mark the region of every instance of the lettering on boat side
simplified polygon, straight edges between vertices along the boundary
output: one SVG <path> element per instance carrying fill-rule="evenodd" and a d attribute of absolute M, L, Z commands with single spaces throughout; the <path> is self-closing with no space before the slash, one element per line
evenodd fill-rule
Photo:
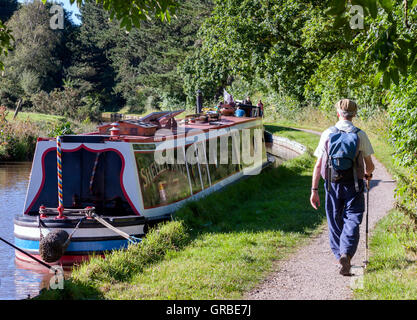
<path fill-rule="evenodd" d="M 192 316 L 195 318 L 202 314 L 206 314 L 208 313 L 212 315 L 238 315 L 251 316 L 251 305 L 247 304 L 214 304 L 209 307 L 211 308 L 203 308 L 199 306 L 182 306 L 174 304 L 172 306 L 168 306 L 166 313 L 168 315 L 181 315 Z"/>
<path fill-rule="evenodd" d="M 188 131 L 185 140 L 185 154 L 179 152 L 175 155 L 175 149 L 184 147 L 179 145 L 177 141 L 173 139 L 167 139 L 157 146 L 154 155 L 154 160 L 157 165 L 161 166 L 179 164 L 186 164 L 194 165 L 198 163 L 200 165 L 240 165 L 244 175 L 255 175 L 261 173 L 261 168 L 266 156 L 263 138 L 263 127 L 255 127 L 247 129 L 221 129 L 213 131 L 205 132 L 195 129 Z M 157 130 L 155 137 L 170 136 L 174 134 L 165 128 L 160 134 Z"/>

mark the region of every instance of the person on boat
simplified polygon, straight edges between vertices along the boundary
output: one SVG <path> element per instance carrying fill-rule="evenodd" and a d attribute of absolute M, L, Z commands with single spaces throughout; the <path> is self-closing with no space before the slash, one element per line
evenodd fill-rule
<path fill-rule="evenodd" d="M 374 151 L 366 133 L 353 125 L 352 120 L 357 113 L 357 103 L 348 99 L 342 99 L 335 105 L 339 120 L 334 127 L 329 128 L 323 132 L 318 146 L 314 154 L 317 158 L 313 173 L 310 202 L 313 208 L 317 210 L 320 205 L 319 191 L 318 190 L 320 175 L 325 179 L 325 208 L 328 224 L 330 246 L 333 253 L 341 265 L 340 274 L 350 276 L 351 260 L 357 249 L 359 238 L 359 229 L 365 209 L 364 184 L 364 179 L 370 180 L 375 167 L 371 157 Z M 353 160 L 345 158 L 349 152 L 344 152 L 349 150 Z M 339 158 L 333 157 L 337 152 Z"/>
<path fill-rule="evenodd" d="M 238 117 L 245 117 L 246 114 L 244 110 L 243 110 L 238 106 L 235 112 L 235 116 Z"/>
<path fill-rule="evenodd" d="M 263 106 L 264 108 L 264 106 L 261 100 L 260 99 L 257 105 L 257 106 L 259 109 L 260 114 L 259 114 L 262 118 L 264 114 Z"/>
<path fill-rule="evenodd" d="M 217 112 L 220 112 L 223 107 L 223 102 L 222 101 L 218 103 L 218 104 L 215 108 Z"/>
<path fill-rule="evenodd" d="M 252 103 L 249 96 L 247 96 L 247 97 L 243 102 L 243 104 L 248 105 L 252 105 Z"/>

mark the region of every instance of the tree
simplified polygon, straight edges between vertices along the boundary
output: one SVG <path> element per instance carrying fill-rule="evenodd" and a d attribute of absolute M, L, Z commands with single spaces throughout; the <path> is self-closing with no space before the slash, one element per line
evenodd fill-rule
<path fill-rule="evenodd" d="M 82 7 L 83 2 L 94 2 L 102 5 L 105 10 L 109 11 L 111 19 L 115 18 L 120 21 L 120 27 L 130 30 L 133 26 L 140 27 L 140 22 L 149 19 L 153 16 L 160 19 L 163 21 L 171 19 L 171 15 L 175 13 L 175 9 L 178 4 L 177 0 L 83 0 L 70 0 L 70 4 L 77 3 L 78 7 Z M 7 55 L 7 49 L 9 49 L 12 38 L 8 29 L 4 27 L 4 25 L 0 20 L 0 70 L 3 70 L 2 55 Z M 45 5 L 48 0 L 42 0 Z"/>
<path fill-rule="evenodd" d="M 6 56 L 8 55 L 8 51 L 11 47 L 11 42 L 13 38 L 11 34 L 11 30 L 9 29 L 0 21 L 0 59 L 2 59 L 2 56 Z M 2 60 L 0 60 L 0 70 L 4 70 L 4 64 Z"/>
<path fill-rule="evenodd" d="M 18 9 L 19 5 L 17 0 L 0 0 L 0 21 L 2 21 L 4 23 L 8 21 L 9 19 L 17 9 Z"/>
<path fill-rule="evenodd" d="M 336 30 L 349 30 L 352 17 L 349 13 L 354 5 L 359 6 L 364 9 L 365 27 L 359 35 L 361 41 L 355 41 L 357 50 L 361 55 L 361 62 L 371 61 L 377 64 L 378 71 L 374 78 L 376 82 L 381 81 L 385 89 L 389 89 L 392 83 L 398 85 L 401 76 L 406 78 L 410 70 L 414 73 L 417 73 L 417 46 L 414 28 L 409 21 L 415 21 L 417 17 L 417 0 L 353 0 L 349 1 L 343 0 L 333 0 L 327 9 L 327 14 L 334 17 L 334 23 L 333 28 Z"/>
<path fill-rule="evenodd" d="M 211 12 L 212 6 L 212 0 L 186 0 L 179 7 L 178 13 L 168 24 L 157 20 L 144 22 L 140 29 L 133 29 L 128 33 L 121 31 L 116 24 L 111 25 L 112 30 L 108 34 L 116 38 L 116 46 L 109 51 L 113 66 L 117 73 L 117 85 L 114 89 L 123 95 L 129 106 L 139 112 L 146 108 L 161 108 L 168 109 L 184 107 L 186 97 L 182 85 L 183 81 L 177 69 L 178 65 L 183 62 L 186 56 L 193 51 L 197 32 L 203 22 Z"/>
<path fill-rule="evenodd" d="M 118 21 L 110 21 L 110 15 L 101 5 L 87 2 L 80 8 L 83 22 L 76 37 L 73 64 L 68 70 L 67 75 L 68 79 L 72 79 L 77 86 L 87 88 L 86 94 L 94 94 L 99 93 L 105 109 L 113 111 L 126 104 L 132 112 L 143 112 L 146 107 L 153 108 L 166 108 L 183 107 L 185 100 L 182 85 L 182 80 L 177 70 L 178 64 L 182 62 L 187 54 L 194 49 L 194 44 L 197 32 L 204 20 L 211 12 L 212 0 L 186 0 L 181 5 L 178 15 L 172 18 L 169 24 L 156 19 L 142 22 L 141 29 L 133 28 L 128 32 L 120 27 Z"/>
<path fill-rule="evenodd" d="M 171 19 L 171 15 L 175 13 L 175 10 L 178 4 L 178 0 L 83 0 L 70 0 L 70 4 L 77 3 L 78 7 L 82 7 L 83 3 L 87 3 L 90 2 L 102 5 L 105 10 L 109 12 L 111 19 L 116 18 L 120 23 L 120 27 L 125 27 L 128 31 L 134 26 L 140 29 L 141 21 L 150 20 L 152 15 L 153 17 L 158 18 L 162 21 L 169 20 Z M 42 0 L 44 3 L 48 0 Z"/>
<path fill-rule="evenodd" d="M 50 17 L 48 7 L 39 1 L 25 4 L 11 17 L 7 23 L 7 27 L 13 31 L 12 34 L 14 39 L 12 49 L 5 60 L 6 70 L 0 80 L 2 82 L 0 94 L 1 99 L 7 98 L 8 101 L 15 101 L 19 98 L 28 98 L 34 93 L 40 90 L 50 90 L 59 85 L 61 70 L 61 60 L 59 54 L 60 46 L 62 42 L 63 33 L 59 31 L 54 31 L 50 29 L 49 24 Z"/>
<path fill-rule="evenodd" d="M 90 96 L 99 99 L 104 110 L 117 111 L 122 102 L 119 95 L 113 93 L 113 89 L 116 84 L 115 80 L 116 74 L 109 58 L 109 50 L 115 46 L 115 35 L 110 33 L 110 27 L 109 14 L 101 6 L 94 3 L 87 2 L 80 9 L 83 23 L 74 33 L 71 40 L 68 45 L 72 49 L 71 58 L 71 63 L 66 70 L 65 75 L 67 82 L 71 82 L 71 86 L 75 87 L 81 91 L 83 96 Z"/>
<path fill-rule="evenodd" d="M 181 67 L 185 82 L 185 90 L 190 97 L 194 95 L 197 89 L 203 90 L 207 96 L 214 97 L 224 87 L 231 84 L 233 79 L 240 78 L 247 82 L 251 83 L 256 80 L 263 79 L 267 82 L 271 90 L 283 92 L 300 102 L 304 101 L 304 87 L 311 76 L 320 60 L 331 52 L 348 45 L 348 41 L 340 37 L 337 33 L 327 29 L 319 30 L 321 34 L 316 35 L 310 31 L 310 26 L 317 25 L 317 19 L 326 25 L 323 12 L 327 2 L 315 1 L 290 1 L 282 0 L 273 2 L 269 1 L 234 0 L 224 1 L 217 0 L 211 17 L 203 25 L 199 33 L 200 45 Z"/>
<path fill-rule="evenodd" d="M 13 14 L 17 10 L 18 6 L 17 0 L 0 0 L 0 70 L 4 70 L 4 65 L 2 61 L 2 55 L 7 57 L 8 51 L 11 47 L 10 43 L 12 40 L 11 32 L 4 24 Z"/>

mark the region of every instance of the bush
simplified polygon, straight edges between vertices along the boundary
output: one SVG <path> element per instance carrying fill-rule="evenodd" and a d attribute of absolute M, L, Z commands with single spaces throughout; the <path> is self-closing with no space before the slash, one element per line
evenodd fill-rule
<path fill-rule="evenodd" d="M 396 159 L 399 165 L 408 168 L 408 174 L 401 176 L 396 193 L 401 197 L 401 201 L 404 206 L 406 203 L 408 208 L 415 212 L 417 209 L 417 86 L 417 81 L 414 77 L 410 76 L 408 80 L 403 82 L 401 86 L 396 86 L 388 97 L 390 104 L 389 114 L 391 123 L 390 128 L 390 135 L 394 147 Z"/>
<path fill-rule="evenodd" d="M 35 149 L 39 128 L 28 120 L 22 121 L 9 122 L 6 118 L 8 114 L 6 107 L 2 106 L 0 108 L 0 161 L 7 161 L 11 160 L 16 161 L 27 161 L 32 159 Z"/>

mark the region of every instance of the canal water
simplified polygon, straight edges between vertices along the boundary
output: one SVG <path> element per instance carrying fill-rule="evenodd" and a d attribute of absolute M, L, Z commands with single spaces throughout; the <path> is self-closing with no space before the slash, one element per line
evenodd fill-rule
<path fill-rule="evenodd" d="M 15 252 L 13 248 L 0 241 L 0 300 L 8 300 L 23 299 L 37 295 L 40 289 L 48 283 L 51 276 L 47 268 L 41 268 L 37 271 L 31 270 L 15 261 Z M 23 209 L 27 186 L 29 181 L 31 167 L 31 163 L 0 163 L 0 237 L 14 244 L 14 237 L 13 232 L 14 228 L 13 221 L 14 214 L 21 214 Z"/>

